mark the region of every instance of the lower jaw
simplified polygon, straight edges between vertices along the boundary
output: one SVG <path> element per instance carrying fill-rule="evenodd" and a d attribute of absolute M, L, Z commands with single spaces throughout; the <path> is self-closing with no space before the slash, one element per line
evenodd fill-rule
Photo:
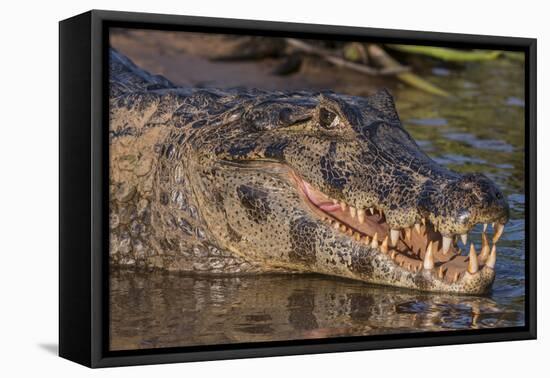
<path fill-rule="evenodd" d="M 403 268 L 395 266 L 388 262 L 387 257 L 381 254 L 376 257 L 378 261 L 375 266 L 390 273 L 386 274 L 382 273 L 371 273 L 363 274 L 354 272 L 350 275 L 346 274 L 346 277 L 359 280 L 371 284 L 382 285 L 421 291 L 426 292 L 466 295 L 485 295 L 490 291 L 495 278 L 495 270 L 488 268 L 484 268 L 479 271 L 475 275 L 465 272 L 454 282 L 450 282 L 439 278 L 437 272 L 422 270 L 415 273 Z M 388 263 L 387 270 L 383 269 L 384 263 Z"/>

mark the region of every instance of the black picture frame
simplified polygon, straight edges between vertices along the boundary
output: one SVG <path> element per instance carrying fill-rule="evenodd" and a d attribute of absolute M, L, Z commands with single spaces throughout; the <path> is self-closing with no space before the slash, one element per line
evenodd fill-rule
<path fill-rule="evenodd" d="M 471 343 L 536 339 L 536 54 L 536 39 L 396 30 L 183 16 L 93 10 L 59 22 L 59 79 L 60 168 L 59 281 L 59 356 L 90 367 L 101 367 L 272 356 Z M 510 328 L 355 337 L 201 346 L 125 351 L 108 351 L 108 335 L 108 212 L 108 76 L 108 31 L 111 26 L 161 30 L 205 31 L 215 33 L 252 34 L 360 41 L 364 39 L 386 42 L 458 47 L 501 49 L 525 52 L 526 136 L 525 172 L 526 182 L 526 301 L 525 326 Z"/>

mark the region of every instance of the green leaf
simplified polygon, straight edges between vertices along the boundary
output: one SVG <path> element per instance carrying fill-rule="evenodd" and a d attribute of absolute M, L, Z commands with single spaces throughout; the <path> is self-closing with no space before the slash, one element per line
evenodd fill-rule
<path fill-rule="evenodd" d="M 403 72 L 395 75 L 401 81 L 413 87 L 431 94 L 449 98 L 449 93 L 442 89 L 441 89 L 411 72 Z M 375 63 L 387 69 L 395 68 L 401 66 L 399 62 L 392 57 L 383 49 L 379 45 L 371 44 L 368 49 L 369 56 L 372 58 Z"/>
<path fill-rule="evenodd" d="M 504 51 L 503 54 L 507 59 L 520 62 L 524 62 L 525 60 L 525 53 L 521 52 L 509 51 Z"/>
<path fill-rule="evenodd" d="M 406 73 L 401 73 L 397 75 L 398 79 L 407 84 L 411 86 L 424 91 L 428 93 L 444 97 L 448 97 L 451 95 L 442 89 L 441 89 L 427 81 L 415 74 L 410 72 L 404 72 Z"/>
<path fill-rule="evenodd" d="M 395 50 L 408 53 L 429 56 L 440 60 L 452 62 L 468 62 L 494 60 L 503 54 L 503 51 L 489 50 L 462 50 L 447 48 L 430 46 L 410 45 L 403 45 L 389 44 L 388 47 Z"/>

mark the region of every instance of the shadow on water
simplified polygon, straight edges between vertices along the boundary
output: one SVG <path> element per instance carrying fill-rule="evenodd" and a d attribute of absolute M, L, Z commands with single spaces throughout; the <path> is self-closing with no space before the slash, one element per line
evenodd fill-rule
<path fill-rule="evenodd" d="M 150 71 L 161 73 L 179 84 L 225 87 L 240 85 L 269 89 L 327 89 L 354 95 L 365 95 L 380 87 L 388 87 L 394 96 L 403 125 L 410 132 L 421 148 L 440 164 L 461 173 L 480 172 L 494 180 L 507 196 L 511 209 L 511 218 L 498 245 L 497 276 L 492 292 L 486 298 L 421 293 L 366 285 L 362 283 L 312 275 L 278 275 L 227 277 L 206 277 L 154 274 L 120 271 L 112 276 L 111 348 L 127 349 L 311 338 L 519 326 L 524 325 L 525 285 L 525 247 L 524 142 L 525 120 L 524 68 L 522 63 L 504 59 L 459 65 L 444 64 L 428 60 L 408 62 L 426 79 L 453 94 L 448 98 L 439 98 L 390 81 L 384 82 L 344 70 L 316 64 L 304 64 L 299 73 L 288 76 L 272 76 L 273 62 L 266 60 L 255 62 L 211 62 L 173 47 L 188 40 L 176 34 L 142 32 L 134 37 L 131 33 L 114 35 L 111 44 Z M 469 238 L 479 247 L 481 228 L 476 226 Z"/>

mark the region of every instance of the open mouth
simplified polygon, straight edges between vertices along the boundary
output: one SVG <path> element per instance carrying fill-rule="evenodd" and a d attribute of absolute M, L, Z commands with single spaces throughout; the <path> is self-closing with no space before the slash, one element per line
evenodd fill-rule
<path fill-rule="evenodd" d="M 494 269 L 496 261 L 496 245 L 504 230 L 504 224 L 493 223 L 492 228 L 494 232 L 490 243 L 487 233 L 488 225 L 484 223 L 481 238 L 481 249 L 478 254 L 473 242 L 468 245 L 468 234 L 456 235 L 449 237 L 443 236 L 426 217 L 408 228 L 397 230 L 391 229 L 386 220 L 383 211 L 374 207 L 365 209 L 359 209 L 344 202 L 340 202 L 327 196 L 300 178 L 295 178 L 306 202 L 317 216 L 329 226 L 358 243 L 363 243 L 390 257 L 396 265 L 415 273 L 425 270 L 433 270 L 435 277 L 448 283 L 454 283 L 461 279 L 465 274 L 476 275 L 485 267 Z"/>

